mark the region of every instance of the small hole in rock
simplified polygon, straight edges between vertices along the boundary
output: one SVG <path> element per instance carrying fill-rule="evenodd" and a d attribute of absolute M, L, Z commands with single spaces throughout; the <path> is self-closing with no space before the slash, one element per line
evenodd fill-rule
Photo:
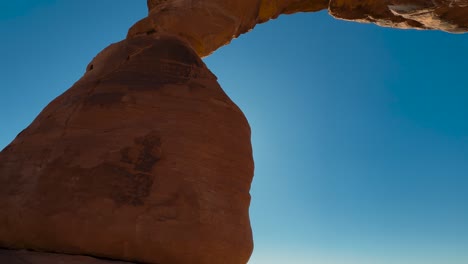
<path fill-rule="evenodd" d="M 149 35 L 156 33 L 156 30 L 153 29 L 148 31 L 147 30 L 146 34 Z"/>
<path fill-rule="evenodd" d="M 91 65 L 90 65 L 88 70 L 90 71 L 91 69 L 92 71 L 94 67 L 92 63 Z"/>

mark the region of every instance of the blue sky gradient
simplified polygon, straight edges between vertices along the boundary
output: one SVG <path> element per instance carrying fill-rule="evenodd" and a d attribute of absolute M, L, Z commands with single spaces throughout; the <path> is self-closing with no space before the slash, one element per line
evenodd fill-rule
<path fill-rule="evenodd" d="M 256 168 L 252 191 L 251 221 L 254 233 L 255 249 L 250 264 L 468 264 L 468 104 L 468 34 L 457 35 L 432 31 L 398 30 L 336 20 L 324 12 L 286 16 L 262 25 L 206 58 L 205 62 L 218 77 L 223 88 L 242 109 L 250 122 Z M 125 37 L 127 29 L 146 14 L 146 1 L 124 0 L 77 1 L 55 0 L 21 1 L 2 1 L 0 5 L 0 47 L 3 52 L 0 76 L 2 81 L 0 101 L 0 149 L 7 145 L 51 100 L 71 86 L 83 73 L 88 62 L 104 47 Z"/>

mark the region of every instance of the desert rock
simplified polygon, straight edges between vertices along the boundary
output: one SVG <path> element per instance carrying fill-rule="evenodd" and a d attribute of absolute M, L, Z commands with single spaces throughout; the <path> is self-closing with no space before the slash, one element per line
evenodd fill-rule
<path fill-rule="evenodd" d="M 464 32 L 468 31 L 468 0 L 436 0 L 432 1 L 420 0 L 393 0 L 389 1 L 377 0 L 366 0 L 362 1 L 350 0 L 331 0 L 329 9 L 331 14 L 338 18 L 361 22 L 370 22 L 381 26 L 398 28 L 435 29 L 450 32 Z"/>
<path fill-rule="evenodd" d="M 149 13 L 147 17 L 138 22 L 129 30 L 128 37 L 132 37 L 153 32 L 158 33 L 173 34 L 187 41 L 197 52 L 202 57 L 208 55 L 220 47 L 227 44 L 234 38 L 253 29 L 256 24 L 266 22 L 277 17 L 282 14 L 291 14 L 299 12 L 313 12 L 328 9 L 329 13 L 336 18 L 367 23 L 374 23 L 381 26 L 406 29 L 410 28 L 421 29 L 433 29 L 451 32 L 468 32 L 468 0 L 436 0 L 432 1 L 422 0 L 307 0 L 250 0 L 246 1 L 226 0 L 148 0 Z"/>
<path fill-rule="evenodd" d="M 280 15 L 323 10 L 338 18 L 398 28 L 435 29 L 453 32 L 466 32 L 468 28 L 468 0 L 361 0 L 148 0 L 149 15 L 129 29 L 127 39 L 106 48 L 88 65 L 85 75 L 66 92 L 51 102 L 17 138 L 0 153 L 0 247 L 94 256 L 126 261 L 165 264 L 239 264 L 247 262 L 254 248 L 248 214 L 250 199 L 249 191 L 254 169 L 250 139 L 250 128 L 243 114 L 224 92 L 200 58 L 210 54 L 236 37 Z M 75 264 L 68 257 L 65 264 Z"/>
<path fill-rule="evenodd" d="M 250 128 L 243 114 L 218 85 L 216 79 L 193 50 L 177 39 L 169 37 L 142 36 L 111 45 L 99 54 L 88 66 L 86 74 L 70 89 L 50 103 L 28 127 L 8 146 L 0 153 L 0 247 L 81 254 L 122 260 L 155 263 L 217 263 L 221 259 L 226 263 L 246 263 L 252 251 L 252 237 L 248 214 L 250 198 L 249 191 L 253 173 L 253 164 L 250 140 Z"/>
<path fill-rule="evenodd" d="M 0 263 L 5 264 L 131 264 L 133 263 L 119 261 L 115 261 L 95 258 L 87 256 L 70 255 L 60 254 L 56 254 L 40 252 L 36 252 L 23 250 L 0 250 Z"/>

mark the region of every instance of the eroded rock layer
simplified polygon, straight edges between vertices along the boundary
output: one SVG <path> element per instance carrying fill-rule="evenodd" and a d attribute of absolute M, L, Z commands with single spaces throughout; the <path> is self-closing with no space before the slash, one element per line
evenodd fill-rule
<path fill-rule="evenodd" d="M 6 148 L 0 153 L 0 247 L 34 249 L 51 252 L 62 252 L 149 263 L 220 263 L 246 263 L 252 251 L 252 238 L 248 214 L 250 185 L 253 175 L 253 165 L 250 141 L 250 128 L 242 113 L 217 84 L 216 78 L 206 67 L 194 51 L 175 38 L 142 36 L 111 45 L 99 54 L 89 65 L 87 73 L 70 89 L 50 103 L 30 125 Z"/>
<path fill-rule="evenodd" d="M 400 28 L 435 29 L 450 32 L 464 32 L 468 31 L 468 0 L 366 0 L 362 1 L 352 0 L 331 0 L 329 9 L 331 14 L 338 18 L 361 22 L 371 22 L 381 26 Z"/>
<path fill-rule="evenodd" d="M 381 26 L 400 28 L 434 29 L 452 32 L 468 32 L 468 0 L 245 0 L 241 1 L 237 0 L 148 0 L 149 16 L 134 25 L 129 31 L 128 38 L 152 32 L 168 34 L 173 34 L 187 41 L 197 52 L 202 57 L 208 55 L 220 47 L 228 43 L 234 38 L 254 28 L 256 24 L 265 22 L 282 14 L 290 14 L 298 12 L 311 12 L 328 9 L 330 14 L 337 18 L 360 22 L 375 23 Z"/>
<path fill-rule="evenodd" d="M 118 261 L 99 259 L 87 256 L 70 255 L 62 254 L 55 254 L 40 252 L 36 252 L 21 250 L 4 250 L 0 249 L 0 263 L 5 264 L 133 264 L 133 263 Z"/>

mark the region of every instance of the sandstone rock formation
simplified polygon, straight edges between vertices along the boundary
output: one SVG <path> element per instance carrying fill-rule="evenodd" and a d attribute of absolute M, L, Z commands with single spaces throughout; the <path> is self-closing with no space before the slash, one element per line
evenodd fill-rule
<path fill-rule="evenodd" d="M 329 8 L 331 14 L 338 18 L 362 22 L 371 22 L 381 26 L 401 28 L 435 29 L 450 32 L 464 32 L 468 31 L 468 0 L 370 0 L 365 0 L 361 1 L 353 0 L 331 0 Z"/>
<path fill-rule="evenodd" d="M 149 13 L 148 17 L 136 23 L 129 31 L 128 36 L 129 38 L 151 32 L 170 34 L 174 34 L 181 38 L 185 39 L 197 52 L 202 57 L 208 55 L 223 45 L 229 43 L 232 39 L 250 30 L 258 23 L 265 22 L 280 15 L 282 13 L 292 13 L 300 11 L 317 11 L 326 8 L 328 0 L 277 0 L 273 1 L 269 0 L 190 0 L 148 0 Z"/>
<path fill-rule="evenodd" d="M 38 252 L 34 252 L 22 250 L 0 250 L 0 263 L 5 264 L 132 264 L 128 262 L 115 261 L 100 259 L 95 258 L 87 256 L 81 256 L 58 254 L 44 253 Z"/>
<path fill-rule="evenodd" d="M 86 73 L 75 85 L 48 105 L 27 129 L 22 132 L 0 155 L 0 247 L 36 249 L 45 251 L 87 255 L 150 263 L 217 263 L 221 259 L 226 263 L 246 263 L 253 248 L 248 214 L 250 185 L 253 175 L 253 165 L 250 141 L 250 128 L 243 114 L 221 89 L 213 75 L 190 47 L 174 38 L 159 36 L 142 36 L 111 45 L 99 54 L 90 64 Z"/>
<path fill-rule="evenodd" d="M 331 14 L 340 18 L 402 28 L 437 29 L 453 32 L 468 31 L 468 0 L 386 0 L 148 0 L 149 15 L 130 29 L 126 40 L 109 46 L 88 65 L 86 73 L 73 87 L 50 103 L 28 127 L 7 147 L 0 153 L 0 247 L 88 255 L 130 261 L 165 264 L 247 263 L 253 247 L 248 212 L 253 166 L 249 126 L 242 113 L 217 84 L 216 79 L 200 59 L 256 25 L 283 14 L 317 11 L 328 8 Z"/>
<path fill-rule="evenodd" d="M 290 14 L 298 12 L 311 12 L 328 9 L 330 14 L 337 18 L 362 22 L 376 23 L 381 26 L 400 28 L 435 29 L 451 32 L 468 32 L 468 0 L 250 0 L 246 1 L 228 0 L 148 0 L 149 16 L 137 23 L 129 30 L 128 37 L 132 37 L 152 32 L 174 34 L 190 43 L 200 56 L 206 56 L 238 36 L 251 30 L 256 24 L 265 22 L 282 14 Z"/>

